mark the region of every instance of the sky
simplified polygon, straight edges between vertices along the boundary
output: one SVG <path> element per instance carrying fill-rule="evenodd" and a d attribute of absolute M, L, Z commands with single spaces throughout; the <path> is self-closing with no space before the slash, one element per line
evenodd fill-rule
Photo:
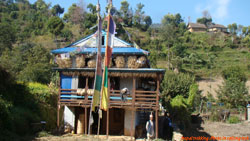
<path fill-rule="evenodd" d="M 196 22 L 196 18 L 202 17 L 202 11 L 207 10 L 210 14 L 214 23 L 226 25 L 234 23 L 240 24 L 246 26 L 250 26 L 250 16 L 249 18 L 250 10 L 250 0 L 127 0 L 132 8 L 134 9 L 136 8 L 136 4 L 141 3 L 145 5 L 144 10 L 146 15 L 149 15 L 152 19 L 154 23 L 160 23 L 162 19 L 167 13 L 174 14 L 180 13 L 185 22 Z M 48 3 L 50 2 L 52 5 L 59 4 L 60 6 L 65 8 L 66 12 L 69 7 L 74 3 L 78 3 L 80 0 L 44 0 Z M 113 6 L 120 10 L 120 2 L 123 0 L 113 0 Z M 100 0 L 101 8 L 103 11 L 107 4 L 107 0 Z M 85 8 L 89 3 L 96 4 L 97 0 L 83 0 L 85 4 Z M 33 3 L 37 0 L 28 0 Z"/>

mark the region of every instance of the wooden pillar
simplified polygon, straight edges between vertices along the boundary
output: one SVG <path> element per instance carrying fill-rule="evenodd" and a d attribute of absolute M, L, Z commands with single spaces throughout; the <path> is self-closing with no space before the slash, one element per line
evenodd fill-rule
<path fill-rule="evenodd" d="M 156 127 L 155 125 L 156 131 L 156 140 L 158 137 L 158 124 L 159 126 L 158 121 L 158 108 L 155 112 L 155 119 L 156 123 L 155 121 Z"/>
<path fill-rule="evenodd" d="M 85 118 L 84 116 L 85 122 L 85 133 L 87 136 L 87 107 L 85 107 L 85 116 L 84 114 Z M 91 111 L 90 110 L 90 112 L 91 112 Z"/>
<path fill-rule="evenodd" d="M 133 77 L 133 81 L 132 96 L 132 108 L 131 112 L 132 112 L 131 127 L 131 141 L 134 135 L 134 121 L 135 117 L 134 119 L 135 114 L 134 116 L 135 108 L 135 98 L 136 84 L 136 79 L 137 78 Z"/>
<path fill-rule="evenodd" d="M 60 104 L 58 104 L 57 109 L 57 128 L 59 132 L 60 124 Z"/>
<path fill-rule="evenodd" d="M 157 87 L 156 92 L 156 107 L 158 111 L 159 109 L 159 100 L 160 90 L 159 92 L 160 87 L 160 83 L 159 74 L 157 74 L 157 85 L 156 89 Z"/>
<path fill-rule="evenodd" d="M 135 98 L 136 84 L 136 79 L 137 78 L 133 77 L 133 82 L 132 95 L 132 109 L 136 108 L 135 107 Z"/>
<path fill-rule="evenodd" d="M 108 139 L 109 131 L 109 107 L 110 93 L 110 77 L 108 77 L 108 102 L 107 115 L 107 119 L 106 124 L 107 122 L 106 129 L 106 135 Z"/>
<path fill-rule="evenodd" d="M 156 124 L 155 129 L 156 127 L 156 140 L 158 137 L 158 124 L 159 126 L 158 121 L 158 116 L 159 104 L 159 100 L 160 90 L 159 92 L 160 87 L 160 83 L 159 74 L 157 74 L 157 83 L 156 96 L 157 94 L 156 100 L 156 104 L 155 119 L 156 123 L 154 124 Z"/>
<path fill-rule="evenodd" d="M 87 92 L 89 85 L 88 87 L 88 82 L 89 78 L 87 77 L 86 76 L 86 80 L 85 93 L 85 98 L 84 98 L 86 105 L 88 101 L 88 96 Z"/>
<path fill-rule="evenodd" d="M 59 72 L 59 91 L 58 95 L 57 108 L 57 128 L 59 132 L 60 124 L 60 102 L 61 88 L 61 72 Z"/>
<path fill-rule="evenodd" d="M 132 113 L 131 126 L 131 140 L 133 140 L 134 132 L 134 109 L 133 107 L 131 111 Z"/>
<path fill-rule="evenodd" d="M 85 106 L 87 105 L 88 101 L 88 95 L 87 91 L 89 86 L 88 85 L 89 78 L 87 76 L 86 79 L 86 83 L 85 88 L 85 92 L 84 96 L 85 96 L 84 100 L 85 102 L 83 103 L 87 104 Z M 87 107 L 85 107 L 85 115 L 84 120 L 85 118 L 84 123 L 85 121 L 85 128 L 84 126 L 85 130 L 85 134 L 87 134 Z"/>
<path fill-rule="evenodd" d="M 108 139 L 109 133 L 109 107 L 107 110 L 107 120 L 106 131 L 106 135 Z"/>

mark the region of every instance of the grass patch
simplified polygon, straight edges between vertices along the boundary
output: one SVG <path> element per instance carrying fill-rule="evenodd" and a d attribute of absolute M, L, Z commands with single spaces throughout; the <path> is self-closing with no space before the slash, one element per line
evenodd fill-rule
<path fill-rule="evenodd" d="M 233 124 L 240 123 L 240 121 L 239 117 L 235 116 L 230 116 L 228 120 L 227 119 L 227 123 Z"/>

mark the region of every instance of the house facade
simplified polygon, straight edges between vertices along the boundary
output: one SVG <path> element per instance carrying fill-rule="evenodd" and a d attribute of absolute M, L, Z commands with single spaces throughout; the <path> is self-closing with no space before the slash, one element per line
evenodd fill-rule
<path fill-rule="evenodd" d="M 212 23 L 207 26 L 205 24 L 195 23 L 188 23 L 187 27 L 190 32 L 210 32 L 215 33 L 219 32 L 224 33 L 228 33 L 227 29 L 224 25 L 216 24 Z"/>
<path fill-rule="evenodd" d="M 210 24 L 212 25 L 208 26 L 208 31 L 211 32 L 220 32 L 227 33 L 228 32 L 226 27 L 224 25 L 216 24 Z"/>
<path fill-rule="evenodd" d="M 110 64 L 108 72 L 109 78 L 108 83 L 109 107 L 107 111 L 103 112 L 100 127 L 100 134 L 113 135 L 118 135 L 135 136 L 136 132 L 136 129 L 145 128 L 145 125 L 150 113 L 154 113 L 154 117 L 156 125 L 156 138 L 158 135 L 158 120 L 160 88 L 160 83 L 166 70 L 150 68 L 150 64 L 147 58 L 149 53 L 150 52 L 134 47 L 130 44 L 120 39 L 115 37 L 112 55 L 112 60 Z M 53 50 L 52 52 L 58 65 L 54 70 L 59 72 L 60 76 L 60 87 L 58 99 L 58 113 L 57 117 L 58 121 L 58 127 L 62 126 L 67 130 L 75 133 L 88 134 L 90 109 L 93 95 L 93 91 L 96 62 L 96 51 L 97 53 L 96 42 L 97 38 L 95 34 L 92 34 L 66 47 Z M 90 130 L 92 134 L 97 134 L 97 126 L 98 116 L 97 112 L 93 112 L 93 123 Z M 102 47 L 101 52 L 103 58 L 105 53 L 105 44 L 106 32 L 102 31 Z M 123 88 L 127 88 L 129 92 L 123 101 L 120 93 Z M 138 133 L 138 136 L 142 136 L 143 133 Z M 63 110 L 63 114 L 59 112 Z"/>
<path fill-rule="evenodd" d="M 188 31 L 193 32 L 206 32 L 207 31 L 207 27 L 203 24 L 197 23 L 188 23 L 187 27 L 188 29 Z"/>

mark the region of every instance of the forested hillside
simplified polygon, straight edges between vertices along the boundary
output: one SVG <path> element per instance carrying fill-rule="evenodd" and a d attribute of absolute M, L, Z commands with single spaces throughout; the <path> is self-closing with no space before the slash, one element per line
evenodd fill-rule
<path fill-rule="evenodd" d="M 67 11 L 58 4 L 54 5 L 47 3 L 43 0 L 37 0 L 33 5 L 27 0 L 0 0 L 0 81 L 0 106 L 1 110 L 0 123 L 0 130 L 5 129 L 4 134 L 9 135 L 12 131 L 17 136 L 27 134 L 31 124 L 44 120 L 51 123 L 51 127 L 46 127 L 48 131 L 55 127 L 55 120 L 46 118 L 50 113 L 54 114 L 56 105 L 55 94 L 57 74 L 51 70 L 55 66 L 53 56 L 49 53 L 52 49 L 64 47 L 69 44 L 96 31 L 97 16 L 95 4 L 88 4 L 81 0 L 76 3 L 71 5 Z M 235 23 L 228 25 L 228 34 L 220 33 L 210 33 L 206 32 L 200 33 L 192 33 L 187 30 L 187 23 L 185 23 L 181 14 L 175 13 L 171 14 L 167 11 L 160 24 L 154 24 L 150 16 L 146 15 L 143 8 L 149 5 L 137 4 L 136 8 L 132 8 L 126 0 L 122 0 L 121 7 L 112 8 L 112 12 L 117 25 L 117 36 L 150 52 L 149 58 L 152 67 L 164 68 L 181 72 L 193 74 L 198 78 L 207 77 L 219 76 L 222 71 L 232 66 L 238 66 L 250 78 L 250 26 L 244 27 L 239 23 Z M 212 17 L 207 14 L 197 20 L 197 22 L 206 24 L 213 22 Z M 38 107 L 47 108 L 47 112 L 42 109 L 34 110 Z M 25 130 L 18 132 L 23 126 L 25 126 Z M 101 17 L 105 19 L 105 13 Z M 106 24 L 104 22 L 103 30 Z M 51 88 L 47 86 L 49 83 Z M 27 121 L 27 124 L 22 123 Z"/>

